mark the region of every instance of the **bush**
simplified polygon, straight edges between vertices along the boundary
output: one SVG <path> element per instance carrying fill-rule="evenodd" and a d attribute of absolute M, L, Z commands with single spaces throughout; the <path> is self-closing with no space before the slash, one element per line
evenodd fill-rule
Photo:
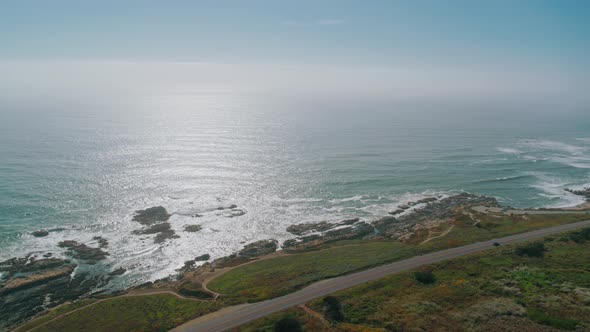
<path fill-rule="evenodd" d="M 300 323 L 297 319 L 289 317 L 285 317 L 276 322 L 274 326 L 274 331 L 277 332 L 303 332 L 303 329 Z"/>
<path fill-rule="evenodd" d="M 590 228 L 586 228 L 580 231 L 574 232 L 569 235 L 569 239 L 579 244 L 584 243 L 588 240 L 590 240 Z"/>
<path fill-rule="evenodd" d="M 329 297 L 324 298 L 323 302 L 324 306 L 324 315 L 327 320 L 332 321 L 343 321 L 344 317 L 341 308 L 341 303 L 336 297 L 332 296 L 327 296 Z"/>
<path fill-rule="evenodd" d="M 554 317 L 537 310 L 531 309 L 527 312 L 530 319 L 544 325 L 547 325 L 558 329 L 567 330 L 572 330 L 576 329 L 577 325 L 579 325 L 579 321 L 571 319 Z"/>
<path fill-rule="evenodd" d="M 432 271 L 418 271 L 414 273 L 415 280 L 423 284 L 433 284 L 436 280 L 436 279 Z"/>
<path fill-rule="evenodd" d="M 285 317 L 275 323 L 274 330 L 276 332 L 303 332 L 303 328 L 301 327 L 301 323 L 296 319 L 292 317 Z"/>
<path fill-rule="evenodd" d="M 546 250 L 544 244 L 540 242 L 534 242 L 536 243 L 531 243 L 523 246 L 517 247 L 515 252 L 516 254 L 521 256 L 538 257 L 543 257 Z"/>

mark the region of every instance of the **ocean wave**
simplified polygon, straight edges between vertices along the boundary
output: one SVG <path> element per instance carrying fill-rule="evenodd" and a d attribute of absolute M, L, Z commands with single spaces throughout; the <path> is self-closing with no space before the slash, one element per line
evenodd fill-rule
<path fill-rule="evenodd" d="M 499 147 L 495 149 L 497 150 L 497 151 L 508 154 L 519 154 L 523 153 L 522 151 L 514 148 L 509 148 Z"/>
<path fill-rule="evenodd" d="M 539 196 L 546 198 L 554 202 L 544 206 L 549 208 L 568 207 L 575 206 L 586 202 L 585 198 L 571 193 L 565 190 L 567 188 L 579 186 L 580 184 L 564 178 L 541 172 L 528 172 L 528 174 L 537 178 L 537 182 L 530 186 L 537 189 L 540 191 Z"/>
<path fill-rule="evenodd" d="M 341 203 L 355 201 L 361 201 L 366 196 L 360 195 L 356 195 L 354 196 L 345 198 L 337 199 L 332 199 L 328 201 L 333 204 L 337 203 Z"/>
<path fill-rule="evenodd" d="M 484 183 L 499 182 L 503 182 L 528 178 L 532 177 L 531 176 L 530 174 L 522 174 L 524 175 L 519 175 L 503 177 L 499 177 L 492 179 L 484 179 L 475 181 L 472 183 Z"/>
<path fill-rule="evenodd" d="M 547 150 L 556 151 L 573 155 L 578 155 L 583 153 L 588 150 L 588 148 L 556 141 L 548 140 L 544 140 L 528 139 L 526 140 L 521 140 L 517 142 L 517 146 L 537 150 Z"/>
<path fill-rule="evenodd" d="M 572 157 L 554 157 L 548 158 L 552 161 L 566 165 L 576 168 L 586 169 L 590 169 L 590 157 L 587 157 L 576 156 Z"/>

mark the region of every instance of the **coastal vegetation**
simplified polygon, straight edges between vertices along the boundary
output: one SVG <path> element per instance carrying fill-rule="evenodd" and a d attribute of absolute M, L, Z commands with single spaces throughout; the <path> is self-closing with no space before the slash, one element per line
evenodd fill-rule
<path fill-rule="evenodd" d="M 272 298 L 292 292 L 316 281 L 411 257 L 419 254 L 495 238 L 546 227 L 588 219 L 588 214 L 565 214 L 511 215 L 470 212 L 465 214 L 461 211 L 448 221 L 429 229 L 422 229 L 415 232 L 403 242 L 399 240 L 352 240 L 329 243 L 317 248 L 321 250 L 263 260 L 236 267 L 230 271 L 212 280 L 208 285 L 209 289 L 221 294 L 231 302 L 253 302 Z M 452 226 L 451 230 L 441 237 L 432 234 L 443 233 Z"/>
<path fill-rule="evenodd" d="M 74 304 L 62 307 L 49 315 L 44 317 L 40 320 L 35 320 L 17 329 L 18 332 L 31 330 L 40 332 L 48 331 L 166 331 L 191 319 L 216 310 L 220 308 L 220 304 L 212 301 L 203 301 L 180 298 L 171 294 L 156 294 L 154 295 L 117 297 L 94 303 L 86 301 L 81 304 Z"/>
<path fill-rule="evenodd" d="M 343 321 L 327 324 L 312 312 L 321 313 L 325 307 L 324 299 L 318 299 L 307 304 L 307 310 L 298 307 L 263 318 L 234 331 L 272 331 L 273 322 L 286 317 L 294 318 L 301 322 L 306 330 L 331 332 L 340 331 L 378 331 L 433 330 L 466 331 L 476 328 L 481 331 L 520 330 L 552 331 L 556 329 L 563 330 L 590 330 L 590 241 L 576 242 L 580 234 L 590 234 L 590 227 L 582 231 L 567 233 L 559 237 L 547 237 L 541 243 L 545 246 L 544 257 L 517 254 L 518 249 L 527 246 L 517 245 L 495 247 L 484 252 L 427 266 L 436 274 L 436 281 L 431 284 L 416 281 L 416 270 L 394 275 L 333 294 L 342 304 Z"/>

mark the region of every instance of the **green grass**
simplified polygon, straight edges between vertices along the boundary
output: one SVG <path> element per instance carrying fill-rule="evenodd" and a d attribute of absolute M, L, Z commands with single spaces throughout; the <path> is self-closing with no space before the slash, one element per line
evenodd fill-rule
<path fill-rule="evenodd" d="M 588 214 L 539 215 L 513 216 L 503 215 L 499 217 L 475 213 L 476 218 L 480 221 L 480 227 L 473 226 L 474 221 L 468 215 L 460 215 L 453 224 L 453 228 L 446 236 L 434 239 L 423 245 L 419 245 L 425 238 L 412 239 L 411 244 L 404 244 L 397 241 L 375 241 L 359 240 L 336 243 L 328 245 L 321 250 L 265 260 L 238 267 L 210 282 L 207 287 L 216 292 L 223 294 L 228 303 L 260 301 L 289 293 L 316 281 L 341 275 L 414 256 L 419 254 L 505 236 L 532 230 L 588 219 Z M 494 261 L 488 260 L 485 264 L 501 266 L 511 261 Z M 449 228 L 448 223 L 442 228 Z"/>
<path fill-rule="evenodd" d="M 92 298 L 88 299 L 83 299 L 69 304 L 65 304 L 57 307 L 53 309 L 46 314 L 30 321 L 14 330 L 16 332 L 26 331 L 31 329 L 55 318 L 63 314 L 68 312 L 89 305 L 99 300 L 97 299 Z"/>
<path fill-rule="evenodd" d="M 453 230 L 446 236 L 432 240 L 425 245 L 431 248 L 436 249 L 454 247 L 480 241 L 489 240 L 493 239 L 530 231 L 589 219 L 590 215 L 586 214 L 562 214 L 540 215 L 516 215 L 512 216 L 506 215 L 493 216 L 487 214 L 473 213 L 476 219 L 480 221 L 478 225 L 473 226 L 474 220 L 466 215 L 459 216 L 455 222 Z"/>
<path fill-rule="evenodd" d="M 157 295 L 118 297 L 83 308 L 44 325 L 39 326 L 33 331 L 122 331 L 166 331 L 191 319 L 219 309 L 220 304 L 214 302 L 196 301 L 183 299 L 167 294 L 159 294 Z"/>
<path fill-rule="evenodd" d="M 574 319 L 570 319 L 550 316 L 541 311 L 533 309 L 528 310 L 528 315 L 533 321 L 556 328 L 566 330 L 574 330 L 579 325 L 579 321 Z"/>
<path fill-rule="evenodd" d="M 398 274 L 333 294 L 341 300 L 346 322 L 373 328 L 383 328 L 387 325 L 406 330 L 471 330 L 475 327 L 493 327 L 498 331 L 517 324 L 524 327 L 539 324 L 562 329 L 590 328 L 590 308 L 572 289 L 590 287 L 590 241 L 583 243 L 563 242 L 556 239 L 545 243 L 548 249 L 545 257 L 518 256 L 513 252 L 517 246 L 495 248 L 482 253 L 431 265 L 437 280 L 434 285 L 424 285 L 415 281 L 412 272 Z M 321 313 L 322 298 L 312 302 L 310 306 Z M 521 308 L 518 312 L 502 310 L 503 305 L 512 308 Z"/>
<path fill-rule="evenodd" d="M 238 267 L 213 280 L 208 284 L 208 288 L 225 295 L 225 298 L 241 300 L 257 301 L 278 296 L 289 293 L 315 281 L 337 276 L 415 255 L 418 250 L 414 247 L 395 241 L 368 241 L 364 243 L 330 248 L 325 250 L 269 259 Z"/>
<path fill-rule="evenodd" d="M 442 330 L 455 331 L 488 330 L 541 330 L 543 325 L 564 330 L 590 330 L 590 308 L 587 304 L 588 299 L 578 296 L 575 290 L 585 289 L 590 292 L 590 241 L 562 241 L 562 239 L 576 239 L 580 237 L 573 232 L 562 236 L 548 237 L 543 241 L 547 249 L 544 257 L 519 256 L 515 252 L 518 245 L 495 247 L 484 252 L 431 265 L 424 268 L 433 270 L 436 280 L 435 284 L 427 285 L 417 282 L 414 277 L 414 271 L 405 272 L 360 285 L 334 294 L 341 302 L 345 321 L 328 327 L 319 325 L 317 318 L 308 315 L 299 309 L 290 309 L 247 324 L 235 331 L 272 331 L 273 322 L 287 316 L 297 318 L 305 327 L 316 326 L 318 331 L 331 332 L 339 331 Z M 318 313 L 323 313 L 323 297 L 306 304 Z"/>

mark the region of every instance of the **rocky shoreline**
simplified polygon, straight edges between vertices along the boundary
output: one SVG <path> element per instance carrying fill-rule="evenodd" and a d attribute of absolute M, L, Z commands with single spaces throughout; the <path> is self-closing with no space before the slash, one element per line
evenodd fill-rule
<path fill-rule="evenodd" d="M 586 201 L 590 201 L 590 187 L 589 187 L 587 188 L 586 188 L 578 190 L 567 188 L 566 191 L 576 195 L 585 197 L 588 200 Z"/>
<path fill-rule="evenodd" d="M 435 227 L 450 220 L 466 209 L 477 206 L 500 209 L 500 205 L 495 198 L 464 193 L 460 193 L 449 197 L 434 196 L 411 202 L 376 220 L 363 220 L 355 218 L 334 222 L 325 221 L 292 225 L 285 229 L 295 237 L 283 242 L 281 247 L 276 239 L 269 239 L 247 244 L 239 251 L 231 255 L 212 260 L 208 252 L 187 261 L 178 270 L 178 274 L 158 281 L 146 283 L 132 288 L 172 288 L 185 295 L 208 298 L 213 295 L 192 281 L 199 274 L 242 264 L 273 253 L 280 249 L 287 253 L 317 250 L 332 242 L 344 240 L 367 239 L 393 239 L 410 242 L 412 235 L 426 228 Z M 20 258 L 13 258 L 0 263 L 0 325 L 0 330 L 21 323 L 35 315 L 59 304 L 97 294 L 96 289 L 107 285 L 109 281 L 126 273 L 126 269 L 120 268 L 97 275 L 79 271 L 80 265 L 93 266 L 108 257 L 108 240 L 101 237 L 95 237 L 87 244 L 72 240 L 60 241 L 58 246 L 69 259 L 53 258 L 49 252 L 41 258 L 31 254 Z M 178 237 L 168 221 L 171 215 L 162 205 L 137 211 L 131 220 L 140 224 L 141 228 L 133 231 L 132 235 L 153 237 L 154 243 L 162 243 Z M 246 213 L 235 205 L 215 209 L 228 217 L 237 217 Z M 185 232 L 198 232 L 202 227 L 197 224 L 184 225 Z M 32 235 L 42 237 L 47 235 L 47 231 L 41 230 Z M 582 194 L 589 194 L 587 188 Z"/>

